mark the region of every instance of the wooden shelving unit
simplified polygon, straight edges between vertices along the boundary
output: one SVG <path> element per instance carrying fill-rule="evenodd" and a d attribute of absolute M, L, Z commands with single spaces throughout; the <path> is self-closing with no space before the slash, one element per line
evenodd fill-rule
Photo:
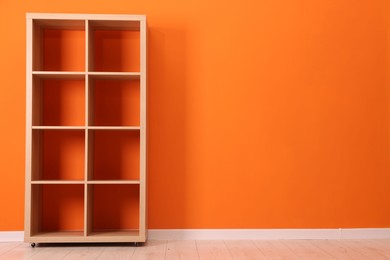
<path fill-rule="evenodd" d="M 142 15 L 45 14 L 39 13 L 27 13 L 27 71 L 26 130 L 26 181 L 25 204 L 25 242 L 36 243 L 81 242 L 145 242 L 147 238 L 146 215 L 146 143 L 147 139 L 146 112 L 146 17 Z"/>

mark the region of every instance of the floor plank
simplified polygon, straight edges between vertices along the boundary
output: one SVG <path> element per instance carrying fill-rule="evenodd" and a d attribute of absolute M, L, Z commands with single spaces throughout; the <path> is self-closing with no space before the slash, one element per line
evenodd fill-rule
<path fill-rule="evenodd" d="M 29 245 L 31 244 L 25 243 L 17 243 L 17 246 L 7 251 L 0 255 L 0 259 L 28 259 L 39 252 L 36 250 Z"/>
<path fill-rule="evenodd" d="M 373 259 L 374 260 L 390 260 L 390 239 L 368 239 L 366 240 L 253 240 L 225 241 L 221 240 L 203 241 L 186 240 L 156 241 L 148 241 L 144 246 L 136 247 L 129 245 L 112 244 L 94 245 L 72 244 L 53 244 L 39 245 L 35 248 L 31 248 L 30 244 L 21 242 L 7 243 L 0 243 L 0 259 L 23 259 L 36 260 L 82 259 L 118 260 L 125 259 L 140 260 L 144 259 L 191 260 L 200 259 L 204 260 L 213 259 L 219 259 L 223 260 L 234 259 L 244 260 L 248 259 L 287 260 L 319 260 L 324 259 L 361 260 Z"/>
<path fill-rule="evenodd" d="M 256 240 L 254 241 L 253 241 L 256 246 L 262 253 L 265 257 L 266 259 L 273 260 L 299 260 L 300 258 L 283 243 L 279 240 Z"/>
<path fill-rule="evenodd" d="M 29 260 L 57 260 L 62 259 L 68 254 L 71 252 L 71 249 L 67 247 L 56 247 L 52 246 L 48 247 L 42 247 L 38 246 L 34 248 L 31 250 L 37 251 L 34 255 L 29 258 Z"/>
<path fill-rule="evenodd" d="M 62 259 L 66 260 L 92 260 L 97 258 L 103 253 L 104 247 L 92 246 L 76 246 L 78 247 L 73 247 L 69 248 L 70 252 Z"/>
<path fill-rule="evenodd" d="M 310 240 L 309 242 L 315 246 L 321 249 L 332 256 L 337 259 L 354 260 L 367 260 L 367 257 L 360 253 L 355 251 L 348 247 L 344 246 L 336 240 Z"/>
<path fill-rule="evenodd" d="M 369 250 L 374 251 L 390 259 L 390 245 L 383 243 L 379 240 L 370 240 L 364 241 L 358 240 L 360 241 L 356 241 L 356 243 L 363 247 L 367 248 Z"/>
<path fill-rule="evenodd" d="M 178 259 L 183 260 L 190 260 L 199 259 L 199 256 L 197 250 L 196 242 L 193 240 L 171 240 L 167 242 L 166 251 L 166 259 L 169 260 L 174 260 Z"/>
<path fill-rule="evenodd" d="M 127 259 L 125 260 L 131 259 L 135 251 L 135 247 L 127 245 L 123 245 L 125 246 L 111 246 L 103 248 L 103 252 L 95 259 L 106 260 L 122 260 Z"/>
<path fill-rule="evenodd" d="M 146 259 L 151 260 L 155 259 L 158 260 L 165 259 L 166 245 L 166 241 L 148 241 L 142 246 L 136 247 L 133 255 L 131 259 L 132 260 L 142 260 Z"/>
<path fill-rule="evenodd" d="M 227 240 L 226 239 L 225 244 L 233 258 L 233 259 L 248 260 L 252 259 L 257 260 L 266 259 L 262 252 L 257 248 L 253 242 L 254 241 L 246 240 Z"/>
<path fill-rule="evenodd" d="M 386 255 L 387 257 L 389 250 L 390 252 L 390 239 L 376 239 L 374 240 L 368 240 L 370 241 L 374 241 L 382 246 L 382 249 L 386 251 L 387 252 Z M 364 240 L 361 241 L 364 242 Z"/>
<path fill-rule="evenodd" d="M 337 259 L 328 253 L 310 243 L 309 240 L 283 240 L 282 242 L 301 259 L 314 260 L 312 259 L 321 260 L 326 260 Z"/>
<path fill-rule="evenodd" d="M 364 244 L 359 243 L 359 240 L 341 240 L 338 242 L 345 247 L 349 248 L 363 255 L 368 259 L 382 260 L 390 258 L 388 258 L 376 250 L 368 246 L 367 246 L 370 240 L 364 240 Z"/>
<path fill-rule="evenodd" d="M 229 252 L 224 242 L 220 240 L 214 240 L 210 241 L 204 240 L 198 240 L 200 241 L 196 241 L 196 244 L 199 256 L 199 259 L 205 259 L 203 260 L 213 259 L 217 260 L 218 259 L 225 260 L 229 259 L 233 259 L 232 255 Z"/>
<path fill-rule="evenodd" d="M 8 252 L 8 251 L 13 249 L 20 245 L 20 242 L 1 242 L 0 245 L 0 256 L 5 253 Z"/>

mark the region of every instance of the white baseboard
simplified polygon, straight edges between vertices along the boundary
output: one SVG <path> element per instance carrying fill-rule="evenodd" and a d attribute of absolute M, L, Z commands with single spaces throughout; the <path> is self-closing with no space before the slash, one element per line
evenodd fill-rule
<path fill-rule="evenodd" d="M 148 232 L 148 239 L 153 240 L 249 240 L 260 239 L 265 240 L 288 239 L 390 239 L 390 228 L 363 228 L 359 229 L 354 229 L 150 229 Z M 0 231 L 0 242 L 20 242 L 24 240 L 24 231 Z"/>
<path fill-rule="evenodd" d="M 0 231 L 0 242 L 19 242 L 24 240 L 24 231 Z"/>
<path fill-rule="evenodd" d="M 153 240 L 234 240 L 257 239 L 262 240 L 289 239 L 386 239 L 390 239 L 390 228 L 363 228 L 361 229 L 155 229 L 149 230 L 149 235 L 148 239 Z"/>

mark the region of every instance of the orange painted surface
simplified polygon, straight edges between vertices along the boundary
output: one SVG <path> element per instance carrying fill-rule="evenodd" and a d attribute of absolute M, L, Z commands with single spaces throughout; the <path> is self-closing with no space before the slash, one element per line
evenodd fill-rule
<path fill-rule="evenodd" d="M 73 231 L 82 231 L 84 226 L 84 189 L 83 185 L 43 185 L 41 197 L 40 197 L 42 205 L 42 218 L 41 227 L 43 232 L 48 231 L 60 231 L 64 230 Z"/>
<path fill-rule="evenodd" d="M 92 156 L 93 158 L 93 169 L 90 177 L 95 180 L 139 180 L 139 176 L 140 164 L 139 160 L 140 152 L 139 132 L 135 131 L 89 131 L 93 135 L 94 151 Z"/>
<path fill-rule="evenodd" d="M 37 70 L 56 71 L 85 71 L 85 35 L 84 30 L 67 30 L 45 29 L 44 28 L 42 37 L 43 39 L 42 44 L 43 54 L 41 67 L 34 68 Z"/>
<path fill-rule="evenodd" d="M 85 136 L 84 131 L 76 130 L 67 131 L 59 130 L 51 131 L 53 130 L 44 130 L 42 137 L 42 173 L 41 180 L 84 180 Z"/>
<path fill-rule="evenodd" d="M 140 63 L 139 53 L 140 49 L 140 34 L 136 31 L 115 31 L 97 30 L 94 31 L 92 40 L 94 48 L 94 61 L 91 65 L 91 69 L 94 71 L 126 71 L 135 72 L 140 70 L 139 62 Z"/>
<path fill-rule="evenodd" d="M 140 13 L 148 15 L 149 35 L 149 193 L 149 228 L 322 228 L 389 227 L 390 223 L 389 60 L 389 2 L 385 0 L 359 1 L 348 0 L 332 1 L 311 0 L 216 1 L 123 1 L 84 1 L 68 0 L 66 4 L 56 1 L 32 0 L 2 0 L 0 4 L 0 72 L 2 76 L 0 102 L 0 152 L 1 178 L 0 199 L 0 230 L 23 230 L 25 102 L 25 12 L 124 13 Z M 80 60 L 71 61 L 77 64 L 84 59 L 84 54 L 80 54 Z M 122 35 L 118 39 L 128 39 Z"/>
<path fill-rule="evenodd" d="M 140 80 L 99 80 L 95 79 L 92 84 L 94 93 L 93 98 L 94 102 L 92 107 L 93 111 L 93 116 L 90 125 L 101 126 L 139 126 L 140 122 Z"/>
<path fill-rule="evenodd" d="M 46 79 L 42 81 L 42 109 L 43 109 L 41 125 L 50 126 L 81 126 L 85 125 L 85 80 L 52 80 Z M 34 111 L 34 114 L 39 114 L 39 111 Z M 34 124 L 39 125 L 39 121 Z"/>
<path fill-rule="evenodd" d="M 93 200 L 94 198 L 93 207 L 93 220 L 92 231 L 101 231 L 113 229 L 135 229 L 139 228 L 139 191 L 138 186 L 134 185 L 93 185 Z"/>

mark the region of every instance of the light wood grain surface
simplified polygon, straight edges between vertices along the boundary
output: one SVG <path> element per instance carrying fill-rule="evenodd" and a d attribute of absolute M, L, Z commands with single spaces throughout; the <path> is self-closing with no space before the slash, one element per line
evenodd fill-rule
<path fill-rule="evenodd" d="M 163 259 L 172 260 L 181 259 L 185 260 L 202 259 L 226 259 L 243 260 L 250 259 L 291 260 L 299 259 L 303 260 L 310 259 L 341 259 L 345 260 L 390 259 L 390 239 L 383 240 L 236 240 L 214 240 L 208 241 L 202 240 L 198 241 L 190 240 L 149 241 L 142 246 L 136 247 L 129 244 L 50 244 L 45 246 L 41 244 L 34 248 L 30 248 L 30 244 L 20 242 L 4 243 L 0 243 L 0 259 L 116 259 L 129 259 L 133 260 L 152 259 Z"/>
<path fill-rule="evenodd" d="M 72 14 L 42 13 L 26 13 L 26 165 L 25 192 L 25 241 L 33 243 L 80 242 L 145 242 L 147 237 L 146 208 L 146 196 L 147 116 L 146 112 L 147 94 L 147 27 L 145 15 Z M 139 178 L 132 180 L 118 179 L 98 180 L 93 178 L 94 144 L 93 134 L 98 131 L 117 131 L 139 132 L 139 154 L 123 153 L 122 156 L 135 157 L 139 162 Z M 98 79 L 102 80 L 139 81 L 140 123 L 135 125 L 127 125 L 120 122 L 115 125 L 95 125 L 94 96 L 95 87 L 93 81 Z M 92 224 L 94 218 L 106 218 L 106 215 L 100 216 L 94 214 L 93 185 L 111 185 L 115 184 L 139 186 L 139 213 L 137 231 L 129 234 L 128 228 L 116 227 L 120 225 L 110 225 L 104 229 L 118 231 L 101 233 L 97 232 Z M 75 180 L 65 178 L 58 180 L 45 179 L 43 175 L 44 162 L 48 161 L 43 152 L 44 143 L 42 137 L 47 133 L 61 129 L 63 134 L 76 130 L 84 134 L 84 179 Z M 85 120 L 84 125 L 64 125 L 60 122 L 56 125 L 45 125 L 43 118 L 45 113 L 44 98 L 44 82 L 48 79 L 62 80 L 75 79 L 84 80 L 85 106 Z M 69 185 L 84 185 L 84 217 L 84 225 L 77 233 L 71 232 L 67 229 L 49 233 L 45 228 L 46 224 L 42 208 L 46 198 L 51 196 L 44 195 L 43 187 L 54 184 Z M 119 30 L 139 32 L 139 54 L 131 57 L 121 57 L 119 61 L 130 59 L 139 59 L 140 69 L 127 68 L 123 71 L 116 71 L 115 67 L 110 68 L 106 71 L 99 71 L 94 64 L 94 46 L 97 39 L 94 33 L 100 30 Z M 59 68 L 47 68 L 44 57 L 45 51 L 48 47 L 44 47 L 45 35 L 41 32 L 47 29 L 64 30 L 80 30 L 85 36 L 85 54 L 84 69 L 74 68 L 63 71 Z M 74 250 L 76 253 L 81 250 L 81 255 L 85 254 L 85 248 Z M 74 259 L 72 250 L 66 258 Z M 58 219 L 66 218 L 59 214 Z M 98 253 L 95 248 L 94 254 Z"/>

